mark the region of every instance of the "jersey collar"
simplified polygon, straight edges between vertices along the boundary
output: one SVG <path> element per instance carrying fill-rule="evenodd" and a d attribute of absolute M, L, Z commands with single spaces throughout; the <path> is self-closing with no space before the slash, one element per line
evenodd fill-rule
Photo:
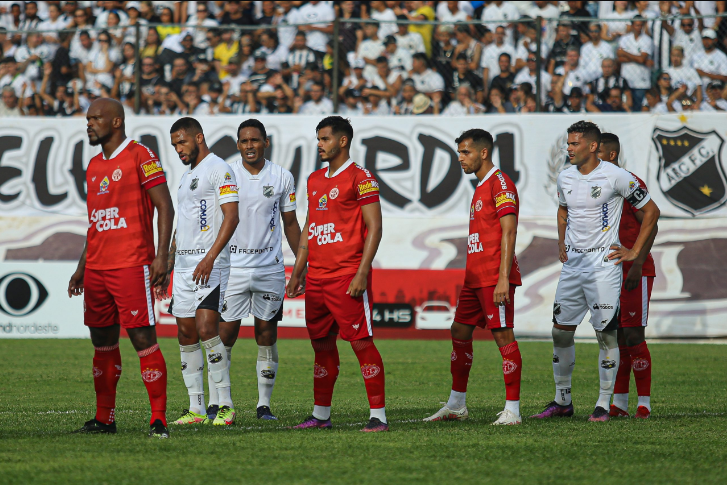
<path fill-rule="evenodd" d="M 245 167 L 244 162 L 241 158 L 241 163 L 242 169 L 248 180 L 259 180 L 265 171 L 267 169 L 270 162 L 269 160 L 265 159 L 263 169 L 262 167 L 261 171 L 256 175 L 251 174 Z"/>
<path fill-rule="evenodd" d="M 488 180 L 498 169 L 498 167 L 494 166 L 493 167 L 479 183 L 478 182 L 478 187 L 484 184 L 484 182 Z"/>
<path fill-rule="evenodd" d="M 323 175 L 327 178 L 332 178 L 338 175 L 344 171 L 351 165 L 354 163 L 350 158 L 333 174 L 334 175 L 329 176 L 329 170 L 326 170 Z"/>
<path fill-rule="evenodd" d="M 133 140 L 129 137 L 127 137 L 117 148 L 112 154 L 109 159 L 106 159 L 106 158 L 102 150 L 102 156 L 104 160 L 109 160 L 114 158 L 119 155 L 121 151 L 127 147 Z"/>

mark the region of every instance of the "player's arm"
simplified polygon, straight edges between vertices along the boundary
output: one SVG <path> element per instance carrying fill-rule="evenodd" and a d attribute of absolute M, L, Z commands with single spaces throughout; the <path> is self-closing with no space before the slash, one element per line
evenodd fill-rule
<path fill-rule="evenodd" d="M 299 238 L 299 242 L 296 256 L 296 260 L 291 277 L 287 285 L 286 292 L 289 298 L 295 298 L 304 292 L 304 286 L 302 283 L 302 277 L 307 264 L 308 250 L 308 230 L 309 224 L 307 215 L 305 224 Z"/>
<path fill-rule="evenodd" d="M 648 200 L 648 202 L 638 209 L 644 212 L 638 237 L 632 249 L 621 246 L 610 246 L 614 251 L 608 255 L 609 260 L 616 260 L 615 264 L 619 264 L 625 261 L 634 261 L 644 252 L 644 258 L 649 254 L 646 245 L 656 227 L 660 212 L 653 200 Z"/>
<path fill-rule="evenodd" d="M 510 303 L 509 292 L 510 285 L 509 281 L 509 277 L 512 265 L 517 232 L 517 218 L 515 214 L 507 214 L 500 218 L 500 225 L 502 230 L 501 249 L 501 258 L 498 281 L 493 294 L 495 304 L 499 305 L 505 302 Z"/>
<path fill-rule="evenodd" d="M 149 196 L 158 213 L 158 238 L 157 253 L 155 258 L 150 267 L 150 281 L 152 288 L 163 283 L 167 275 L 167 269 L 169 254 L 169 249 L 172 232 L 174 216 L 174 209 L 167 183 L 161 183 L 147 190 Z"/>
<path fill-rule="evenodd" d="M 69 299 L 73 296 L 80 296 L 84 290 L 84 276 L 86 263 L 87 249 L 87 240 L 84 244 L 84 248 L 76 269 L 69 282 L 68 293 Z"/>
<path fill-rule="evenodd" d="M 196 284 L 207 284 L 209 277 L 214 265 L 215 260 L 229 242 L 237 227 L 239 222 L 238 205 L 238 201 L 231 201 L 222 204 L 220 207 L 224 218 L 216 239 L 212 246 L 207 252 L 205 256 L 195 269 L 193 273 L 193 279 Z"/>
<path fill-rule="evenodd" d="M 379 201 L 361 206 L 362 215 L 367 229 L 367 235 L 364 244 L 362 259 L 357 272 L 352 281 L 346 293 L 353 297 L 357 297 L 362 296 L 367 287 L 367 280 L 371 265 L 378 249 L 383 234 L 382 225 L 382 215 L 380 202 Z"/>
<path fill-rule="evenodd" d="M 625 280 L 625 287 L 628 292 L 638 287 L 642 276 L 642 271 L 643 265 L 647 259 L 652 247 L 658 232 L 658 225 L 655 225 L 645 244 L 643 249 L 630 268 Z M 644 213 L 640 210 L 634 214 L 639 223 L 643 223 Z"/>
<path fill-rule="evenodd" d="M 558 210 L 557 217 L 558 237 L 559 259 L 564 264 L 568 259 L 567 253 L 567 249 L 565 243 L 565 237 L 567 225 L 568 215 L 568 211 L 567 206 L 559 205 Z"/>
<path fill-rule="evenodd" d="M 167 292 L 172 273 L 174 269 L 176 250 L 176 229 L 172 236 L 170 247 L 168 251 L 166 274 L 159 285 L 154 287 L 154 294 L 156 299 L 160 301 L 168 298 L 169 296 Z"/>
<path fill-rule="evenodd" d="M 283 224 L 283 229 L 290 248 L 293 253 L 297 255 L 301 236 L 301 230 L 296 216 L 296 212 L 294 211 L 281 212 L 281 217 Z"/>

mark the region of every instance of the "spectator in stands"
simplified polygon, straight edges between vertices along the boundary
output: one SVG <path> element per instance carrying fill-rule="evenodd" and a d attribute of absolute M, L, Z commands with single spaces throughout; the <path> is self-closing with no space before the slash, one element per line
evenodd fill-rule
<path fill-rule="evenodd" d="M 2 20 L 4 21 L 2 26 L 7 30 L 18 31 L 16 30 L 21 30 L 23 20 L 22 11 L 19 3 L 15 2 L 10 5 L 10 13 L 4 15 Z M 11 38 L 12 45 L 16 46 L 21 42 L 22 36 L 21 34 L 14 34 Z M 6 50 L 5 56 L 13 55 L 13 53 Z"/>
<path fill-rule="evenodd" d="M 337 4 L 340 11 L 339 18 L 340 19 L 339 26 L 340 48 L 347 52 L 355 52 L 363 38 L 362 24 L 359 22 L 353 22 L 348 20 L 361 17 L 360 10 L 354 1 L 342 1 Z"/>
<path fill-rule="evenodd" d="M 602 37 L 605 41 L 618 43 L 622 37 L 631 31 L 632 25 L 629 20 L 633 18 L 635 13 L 634 11 L 628 9 L 629 3 L 628 1 L 615 1 L 613 4 L 613 11 L 604 18 L 616 20 L 603 23 Z"/>
<path fill-rule="evenodd" d="M 385 39 L 387 36 L 396 34 L 398 30 L 396 23 L 397 17 L 393 10 L 386 5 L 386 2 L 382 1 L 369 1 L 370 10 L 369 14 L 370 18 L 379 22 L 379 28 L 377 36 L 381 39 Z"/>
<path fill-rule="evenodd" d="M 158 32 L 155 26 L 148 29 L 145 43 L 140 52 L 140 57 L 155 57 L 160 54 L 162 50 L 161 45 L 161 40 Z"/>
<path fill-rule="evenodd" d="M 488 101 L 488 106 L 486 113 L 494 114 L 495 113 L 503 114 L 515 112 L 514 108 L 512 104 L 499 89 L 495 88 L 490 90 L 489 95 Z"/>
<path fill-rule="evenodd" d="M 274 24 L 276 19 L 279 15 L 277 9 L 276 2 L 272 1 L 262 1 L 262 6 L 260 15 L 256 17 L 255 21 L 257 25 L 266 26 L 270 26 Z"/>
<path fill-rule="evenodd" d="M 44 44 L 42 34 L 38 33 L 29 33 L 26 38 L 26 44 L 20 46 L 16 51 L 15 58 L 19 64 L 18 71 L 24 74 L 37 87 L 42 77 L 42 67 L 44 63 L 48 62 L 53 58 L 48 45 Z"/>
<path fill-rule="evenodd" d="M 434 32 L 435 40 L 432 49 L 432 55 L 431 60 L 435 69 L 446 78 L 446 73 L 450 72 L 454 69 L 452 64 L 455 60 L 454 52 L 456 47 L 452 42 L 454 35 L 454 29 L 452 25 L 444 24 L 446 25 L 438 25 Z M 398 43 L 399 49 L 405 50 L 409 54 L 411 53 L 402 47 Z"/>
<path fill-rule="evenodd" d="M 115 83 L 112 75 L 115 63 L 120 60 L 120 56 L 118 52 L 112 45 L 111 37 L 108 32 L 102 31 L 98 36 L 97 41 L 92 50 L 89 56 L 89 60 L 84 69 L 86 76 L 86 89 L 94 88 L 96 82 L 110 88 Z"/>
<path fill-rule="evenodd" d="M 214 58 L 216 62 L 217 69 L 220 80 L 222 80 L 229 75 L 229 70 L 230 60 L 239 53 L 240 45 L 234 38 L 232 29 L 223 29 L 220 34 L 220 44 L 214 49 Z M 243 38 L 250 38 L 247 36 L 243 36 L 240 40 L 241 43 Z"/>
<path fill-rule="evenodd" d="M 140 9 L 141 17 L 149 23 L 160 23 L 161 19 L 156 13 L 152 1 L 140 1 Z"/>
<path fill-rule="evenodd" d="M 645 92 L 651 87 L 651 73 L 650 68 L 654 64 L 650 58 L 653 53 L 653 44 L 651 38 L 643 32 L 645 22 L 643 17 L 635 16 L 631 23 L 631 32 L 624 35 L 620 38 L 617 53 L 617 57 L 621 65 L 621 74 L 627 81 L 632 92 L 633 104 L 638 109 L 642 104 Z"/>
<path fill-rule="evenodd" d="M 206 2 L 197 2 L 196 9 L 196 14 L 190 17 L 186 22 L 187 28 L 192 29 L 194 36 L 194 44 L 196 47 L 204 49 L 208 47 L 207 34 L 209 28 L 213 28 L 219 25 L 217 21 L 210 17 L 208 7 Z"/>
<path fill-rule="evenodd" d="M 704 51 L 702 40 L 699 29 L 695 27 L 696 19 L 680 19 L 678 29 L 666 22 L 663 23 L 664 28 L 671 36 L 672 46 L 681 46 L 683 50 L 684 64 L 691 65 L 694 59 L 695 55 Z"/>
<path fill-rule="evenodd" d="M 713 81 L 718 81 L 727 82 L 727 55 L 721 51 L 717 49 L 717 36 L 714 30 L 708 29 L 702 30 L 702 39 L 704 51 L 695 55 L 692 66 L 702 78 L 703 90 Z"/>
<path fill-rule="evenodd" d="M 339 96 L 343 96 L 343 94 L 346 90 L 351 89 L 358 91 L 360 93 L 362 89 L 366 86 L 367 82 L 363 75 L 363 70 L 366 64 L 360 59 L 354 59 L 351 64 L 350 74 L 345 77 L 339 89 Z"/>
<path fill-rule="evenodd" d="M 155 107 L 155 113 L 162 115 L 173 115 L 177 116 L 182 115 L 184 106 L 178 95 L 168 86 L 161 86 L 159 90 L 159 97 L 162 102 Z"/>
<path fill-rule="evenodd" d="M 363 98 L 366 100 L 363 104 L 363 114 L 368 115 L 383 116 L 391 114 L 391 110 L 386 99 L 384 99 L 379 95 L 380 91 L 376 90 L 368 90 L 367 95 Z"/>
<path fill-rule="evenodd" d="M 293 114 L 294 96 L 290 96 L 279 86 L 275 91 L 275 97 L 271 102 L 269 101 L 266 107 L 267 111 L 272 114 Z"/>
<path fill-rule="evenodd" d="M 306 44 L 306 37 L 305 33 L 299 31 L 295 36 L 293 45 L 282 68 L 283 75 L 289 79 L 288 83 L 294 90 L 298 88 L 298 79 L 303 73 L 305 66 L 316 62 L 316 57 L 313 51 Z"/>
<path fill-rule="evenodd" d="M 181 100 L 183 91 L 183 87 L 190 82 L 193 76 L 193 72 L 190 72 L 188 63 L 185 59 L 180 57 L 174 60 L 172 64 L 171 79 L 169 83 L 170 88 Z"/>
<path fill-rule="evenodd" d="M 463 116 L 484 113 L 486 110 L 484 106 L 474 101 L 474 92 L 469 85 L 466 84 L 459 87 L 456 92 L 456 100 L 450 102 L 442 113 L 445 116 Z"/>
<path fill-rule="evenodd" d="M 578 44 L 574 42 L 570 34 L 571 30 L 571 24 L 569 21 L 565 21 L 558 24 L 556 38 L 548 58 L 547 70 L 549 74 L 553 75 L 556 69 L 562 66 L 566 61 L 567 52 L 570 47 L 574 47 L 578 50 Z"/>
<path fill-rule="evenodd" d="M 617 87 L 613 87 L 609 89 L 609 94 L 605 103 L 594 104 L 592 100 L 594 98 L 589 98 L 587 104 L 587 110 L 590 112 L 623 113 L 627 112 L 623 104 L 623 93 L 621 89 Z"/>
<path fill-rule="evenodd" d="M 384 40 L 384 52 L 381 54 L 387 57 L 389 66 L 391 70 L 402 70 L 406 72 L 411 71 L 413 62 L 411 54 L 405 49 L 398 46 L 396 39 L 393 35 L 389 35 Z"/>
<path fill-rule="evenodd" d="M 434 114 L 433 104 L 430 98 L 425 95 L 421 93 L 417 93 L 414 97 L 412 101 L 412 108 L 410 114 L 415 115 L 419 115 Z"/>
<path fill-rule="evenodd" d="M 633 99 L 630 87 L 628 81 L 618 74 L 616 68 L 617 66 L 615 60 L 607 58 L 602 61 L 602 76 L 592 82 L 590 88 L 589 101 L 592 97 L 591 103 L 600 104 L 606 103 L 609 95 L 610 89 L 614 87 L 620 88 L 626 99 L 624 103 L 627 110 L 631 110 L 640 111 L 640 106 L 633 105 Z"/>
<path fill-rule="evenodd" d="M 501 23 L 493 24 L 488 25 L 491 29 L 495 26 L 504 28 L 506 34 L 505 41 L 509 46 L 514 47 L 514 24 L 511 22 L 520 18 L 520 13 L 514 2 L 504 1 L 492 1 L 487 4 L 483 11 L 481 19 L 484 21 L 501 21 Z"/>
<path fill-rule="evenodd" d="M 458 90 L 463 85 L 469 85 L 473 91 L 474 98 L 478 103 L 482 104 L 486 96 L 486 92 L 482 78 L 473 72 L 469 70 L 469 63 L 465 54 L 461 53 L 458 57 L 456 64 L 456 69 L 452 74 L 448 90 L 454 98 Z"/>
<path fill-rule="evenodd" d="M 465 54 L 468 64 L 468 69 L 474 72 L 478 71 L 481 63 L 482 47 L 478 41 L 472 37 L 470 27 L 471 26 L 462 24 L 456 27 L 455 32 L 457 43 L 453 57 L 456 59 L 459 54 Z"/>
<path fill-rule="evenodd" d="M 203 100 L 200 94 L 200 90 L 197 84 L 192 82 L 184 86 L 182 99 L 185 106 L 185 114 L 192 116 L 212 115 L 211 105 Z"/>
<path fill-rule="evenodd" d="M 219 21 L 221 25 L 236 25 L 240 26 L 251 25 L 255 25 L 255 21 L 252 10 L 247 5 L 243 8 L 243 2 L 229 1 L 224 3 L 224 12 Z"/>
<path fill-rule="evenodd" d="M 424 21 L 433 21 L 435 18 L 435 11 L 427 4 L 430 2 L 416 1 L 409 2 L 410 10 L 401 10 L 406 15 L 408 20 L 421 22 Z M 410 24 L 408 28 L 409 32 L 418 33 L 421 37 L 423 41 L 425 50 L 427 57 L 431 56 L 431 52 L 433 28 L 432 24 Z"/>
<path fill-rule="evenodd" d="M 676 112 L 691 111 L 699 109 L 694 100 L 687 95 L 688 89 L 687 84 L 683 84 L 673 90 L 666 103 L 666 107 L 669 112 Z"/>
<path fill-rule="evenodd" d="M 665 71 L 670 79 L 672 89 L 676 89 L 680 84 L 687 84 L 687 95 L 696 99 L 697 103 L 701 103 L 702 99 L 702 79 L 695 69 L 683 64 L 684 60 L 684 49 L 682 45 L 675 45 L 671 51 L 671 61 L 672 67 Z M 663 73 L 658 79 L 664 77 Z M 656 85 L 660 85 L 659 80 Z"/>
<path fill-rule="evenodd" d="M 401 23 L 397 24 L 398 32 L 395 36 L 397 40 L 397 44 L 407 50 L 413 55 L 417 53 L 423 53 L 427 52 L 422 35 L 418 32 L 410 31 L 407 24 Z M 408 20 L 407 15 L 398 15 L 397 20 Z"/>
<path fill-rule="evenodd" d="M 308 25 L 299 25 L 299 30 L 306 32 L 306 42 L 308 47 L 322 55 L 325 51 L 334 27 L 332 23 L 335 19 L 335 12 L 331 6 L 326 2 L 316 1 L 309 1 L 308 3 L 300 7 L 298 13 L 301 23 L 305 23 Z"/>
<path fill-rule="evenodd" d="M 176 35 L 181 33 L 181 29 L 178 25 L 173 25 L 174 21 L 174 14 L 172 10 L 167 7 L 163 7 L 159 16 L 159 23 L 166 24 L 161 26 L 157 26 L 157 30 L 159 34 L 162 41 L 169 35 Z M 236 2 L 228 2 L 228 4 L 232 3 Z"/>
<path fill-rule="evenodd" d="M 156 93 L 156 89 L 164 83 L 163 77 L 159 74 L 154 58 L 150 57 L 145 57 L 141 59 L 141 73 L 140 80 L 142 101 L 146 106 L 147 102 L 147 98 L 153 98 Z"/>
<path fill-rule="evenodd" d="M 568 48 L 566 56 L 566 62 L 561 66 L 555 70 L 555 75 L 564 77 L 563 84 L 563 90 L 565 95 L 569 95 L 572 88 L 577 87 L 586 92 L 588 91 L 587 85 L 592 79 L 592 73 L 580 65 L 580 59 L 579 50 L 575 45 Z"/>
<path fill-rule="evenodd" d="M 140 41 L 143 45 L 144 40 L 147 36 L 149 30 L 147 21 L 141 17 L 139 2 L 134 1 L 126 2 L 126 12 L 128 16 L 128 19 L 124 27 L 124 42 L 130 42 L 135 45 L 136 39 L 136 24 L 139 24 L 139 29 Z"/>
<path fill-rule="evenodd" d="M 135 78 L 134 74 L 135 54 L 135 50 L 133 44 L 127 43 L 122 46 L 122 63 L 114 70 L 114 83 L 112 89 L 112 97 L 123 101 L 132 93 L 135 88 L 134 84 Z"/>
<path fill-rule="evenodd" d="M 333 113 L 333 104 L 330 99 L 324 97 L 324 86 L 320 83 L 314 83 L 308 92 L 311 99 L 303 103 L 301 98 L 297 98 L 295 104 L 294 112 L 303 115 L 310 115 L 325 116 Z"/>
<path fill-rule="evenodd" d="M 13 117 L 22 116 L 23 114 L 19 107 L 19 100 L 14 89 L 10 86 L 4 86 L 2 89 L 2 103 L 0 103 L 0 117 Z"/>
<path fill-rule="evenodd" d="M 591 72 L 591 77 L 595 79 L 603 75 L 602 68 L 602 63 L 604 59 L 615 59 L 614 51 L 610 44 L 602 40 L 601 34 L 602 30 L 601 24 L 597 22 L 592 22 L 588 27 L 588 33 L 590 41 L 586 43 L 581 47 L 580 56 L 586 63 L 584 67 Z"/>
<path fill-rule="evenodd" d="M 73 68 L 69 50 L 73 34 L 70 32 L 61 32 L 58 34 L 59 44 L 50 64 L 52 65 L 51 84 L 53 89 L 59 85 L 67 85 L 73 78 Z"/>
<path fill-rule="evenodd" d="M 288 48 L 279 44 L 278 37 L 274 31 L 269 29 L 262 32 L 259 39 L 261 47 L 257 50 L 264 52 L 267 56 L 267 66 L 271 69 L 280 71 L 289 54 Z"/>
<path fill-rule="evenodd" d="M 528 83 L 532 86 L 537 86 L 536 57 L 534 53 L 529 53 L 527 60 L 527 66 L 518 72 L 514 79 L 514 84 L 519 85 L 524 83 Z M 550 89 L 552 76 L 544 70 L 541 70 L 541 103 L 545 104 L 547 93 Z"/>
<path fill-rule="evenodd" d="M 427 57 L 423 53 L 418 53 L 413 56 L 413 67 L 408 76 L 414 81 L 417 91 L 426 95 L 437 105 L 441 102 L 443 92 L 445 88 L 444 80 L 440 75 L 429 68 Z M 436 111 L 438 107 L 433 108 Z"/>
<path fill-rule="evenodd" d="M 566 78 L 556 76 L 557 82 L 557 86 L 553 91 L 553 99 L 554 103 L 546 105 L 546 111 L 554 113 L 586 113 L 586 107 L 587 103 L 584 97 L 584 93 L 580 87 L 573 87 L 567 96 L 563 91 L 563 80 Z"/>
<path fill-rule="evenodd" d="M 30 2 L 25 2 L 24 11 L 24 15 L 23 20 L 19 26 L 19 30 L 28 31 L 37 30 L 42 20 L 38 15 L 38 9 L 37 2 L 33 1 L 28 1 Z"/>
<path fill-rule="evenodd" d="M 535 23 L 529 23 L 517 25 L 525 25 L 524 34 L 518 41 L 515 58 L 515 71 L 518 72 L 527 66 L 527 60 L 530 54 L 536 55 L 537 45 L 537 31 Z M 543 39 L 541 42 L 541 59 L 543 59 L 547 67 L 547 61 L 549 53 L 549 46 Z"/>
<path fill-rule="evenodd" d="M 510 55 L 507 53 L 502 53 L 499 58 L 499 67 L 500 73 L 494 78 L 490 84 L 490 89 L 497 88 L 503 93 L 509 93 L 514 83 L 515 75 L 510 71 L 511 59 Z"/>
<path fill-rule="evenodd" d="M 193 72 L 192 82 L 200 86 L 217 82 L 219 82 L 219 78 L 214 68 L 204 53 L 199 53 L 192 64 Z"/>
<path fill-rule="evenodd" d="M 176 57 L 183 57 L 191 66 L 195 63 L 200 56 L 206 56 L 205 50 L 197 47 L 194 44 L 194 37 L 190 31 L 185 31 L 182 35 L 181 41 L 181 45 L 183 49 Z"/>
<path fill-rule="evenodd" d="M 38 24 L 38 30 L 56 31 L 57 32 L 46 32 L 42 33 L 44 43 L 49 46 L 51 51 L 54 52 L 56 45 L 60 43 L 57 31 L 64 29 L 65 29 L 69 22 L 66 18 L 61 15 L 60 5 L 52 3 L 48 5 L 48 18 Z"/>
<path fill-rule="evenodd" d="M 381 56 L 377 60 L 377 75 L 367 78 L 367 87 L 362 90 L 363 97 L 368 97 L 371 92 L 383 100 L 387 101 L 391 98 L 395 98 L 398 94 L 403 82 L 402 70 L 391 70 L 386 57 Z"/>
<path fill-rule="evenodd" d="M 670 74 L 667 72 L 661 72 L 657 78 L 657 83 L 655 89 L 657 94 L 657 98 L 661 101 L 666 102 L 671 94 L 673 90 L 671 81 L 672 81 Z M 701 85 L 701 78 L 700 80 L 700 87 Z"/>
<path fill-rule="evenodd" d="M 347 89 L 342 96 L 343 103 L 339 107 L 339 114 L 343 116 L 355 116 L 363 114 L 363 105 L 361 101 L 361 91 L 354 89 Z"/>
<path fill-rule="evenodd" d="M 664 114 L 669 112 L 666 106 L 666 102 L 660 98 L 660 94 L 658 88 L 652 88 L 646 92 L 645 97 L 646 102 L 642 108 L 642 112 L 649 112 L 657 114 Z"/>
<path fill-rule="evenodd" d="M 254 65 L 253 70 L 249 77 L 248 81 L 254 86 L 259 89 L 266 81 L 270 73 L 274 71 L 267 66 L 267 55 L 262 51 L 257 51 L 254 55 Z"/>
<path fill-rule="evenodd" d="M 326 95 L 325 90 L 326 89 L 325 80 L 321 66 L 315 63 L 306 66 L 302 75 L 299 79 L 298 95 L 302 97 L 306 97 L 315 84 L 320 84 L 324 86 L 324 96 Z"/>
<path fill-rule="evenodd" d="M 396 100 L 394 108 L 394 114 L 399 115 L 411 115 L 414 107 L 413 99 L 418 94 L 414 85 L 414 82 L 410 79 L 406 79 L 403 84 L 400 95 Z"/>
<path fill-rule="evenodd" d="M 363 29 L 365 39 L 360 44 L 356 52 L 356 57 L 363 60 L 366 64 L 364 71 L 364 77 L 372 77 L 376 72 L 376 60 L 384 51 L 383 41 L 378 36 L 379 27 L 378 22 L 364 24 Z"/>
<path fill-rule="evenodd" d="M 581 5 L 586 2 L 576 1 L 567 1 L 568 10 L 561 13 L 560 18 L 570 20 L 572 25 L 571 30 L 571 36 L 574 43 L 579 46 L 583 44 L 585 40 L 590 38 L 589 33 L 589 21 L 575 20 L 579 18 L 586 18 L 591 17 L 590 13 Z"/>
<path fill-rule="evenodd" d="M 78 91 L 64 85 L 57 85 L 55 88 L 51 88 L 50 83 L 52 71 L 50 64 L 44 65 L 44 74 L 40 89 L 38 93 L 45 103 L 44 116 L 65 117 L 74 116 L 76 113 L 80 113 L 80 104 Z M 48 91 L 55 92 L 55 97 L 48 94 Z"/>
<path fill-rule="evenodd" d="M 509 55 L 511 60 L 515 58 L 515 49 L 510 45 L 505 43 L 506 31 L 504 26 L 499 26 L 495 29 L 494 38 L 494 42 L 490 45 L 486 47 L 483 53 L 481 65 L 483 68 L 483 81 L 487 84 L 491 83 L 494 78 L 500 74 L 500 69 L 499 60 L 501 54 L 506 53 Z"/>
<path fill-rule="evenodd" d="M 537 100 L 536 95 L 532 94 L 525 97 L 524 105 L 520 113 L 533 113 L 537 112 Z"/>
<path fill-rule="evenodd" d="M 438 3 L 436 11 L 436 17 L 438 21 L 452 23 L 467 21 L 472 20 L 471 13 L 472 15 L 472 7 L 470 2 L 450 1 L 440 2 Z M 467 11 L 462 8 L 466 8 L 469 7 Z"/>
<path fill-rule="evenodd" d="M 712 81 L 708 86 L 706 92 L 706 96 L 700 107 L 700 111 L 727 111 L 727 101 L 723 97 L 723 93 L 725 84 L 721 81 Z"/>

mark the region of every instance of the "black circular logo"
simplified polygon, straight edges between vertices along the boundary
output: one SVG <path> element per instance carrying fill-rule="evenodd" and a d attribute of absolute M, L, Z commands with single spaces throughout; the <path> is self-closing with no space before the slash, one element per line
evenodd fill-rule
<path fill-rule="evenodd" d="M 0 311 L 10 316 L 17 317 L 21 317 L 30 314 L 41 306 L 48 297 L 48 292 L 39 280 L 29 274 L 23 273 L 11 273 L 0 278 Z"/>

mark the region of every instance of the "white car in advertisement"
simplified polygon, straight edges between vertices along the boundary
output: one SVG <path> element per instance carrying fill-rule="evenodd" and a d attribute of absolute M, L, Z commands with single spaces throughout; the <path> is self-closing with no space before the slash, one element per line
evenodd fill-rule
<path fill-rule="evenodd" d="M 454 321 L 455 312 L 451 305 L 445 301 L 425 301 L 422 305 L 415 308 L 415 329 L 449 329 Z"/>

